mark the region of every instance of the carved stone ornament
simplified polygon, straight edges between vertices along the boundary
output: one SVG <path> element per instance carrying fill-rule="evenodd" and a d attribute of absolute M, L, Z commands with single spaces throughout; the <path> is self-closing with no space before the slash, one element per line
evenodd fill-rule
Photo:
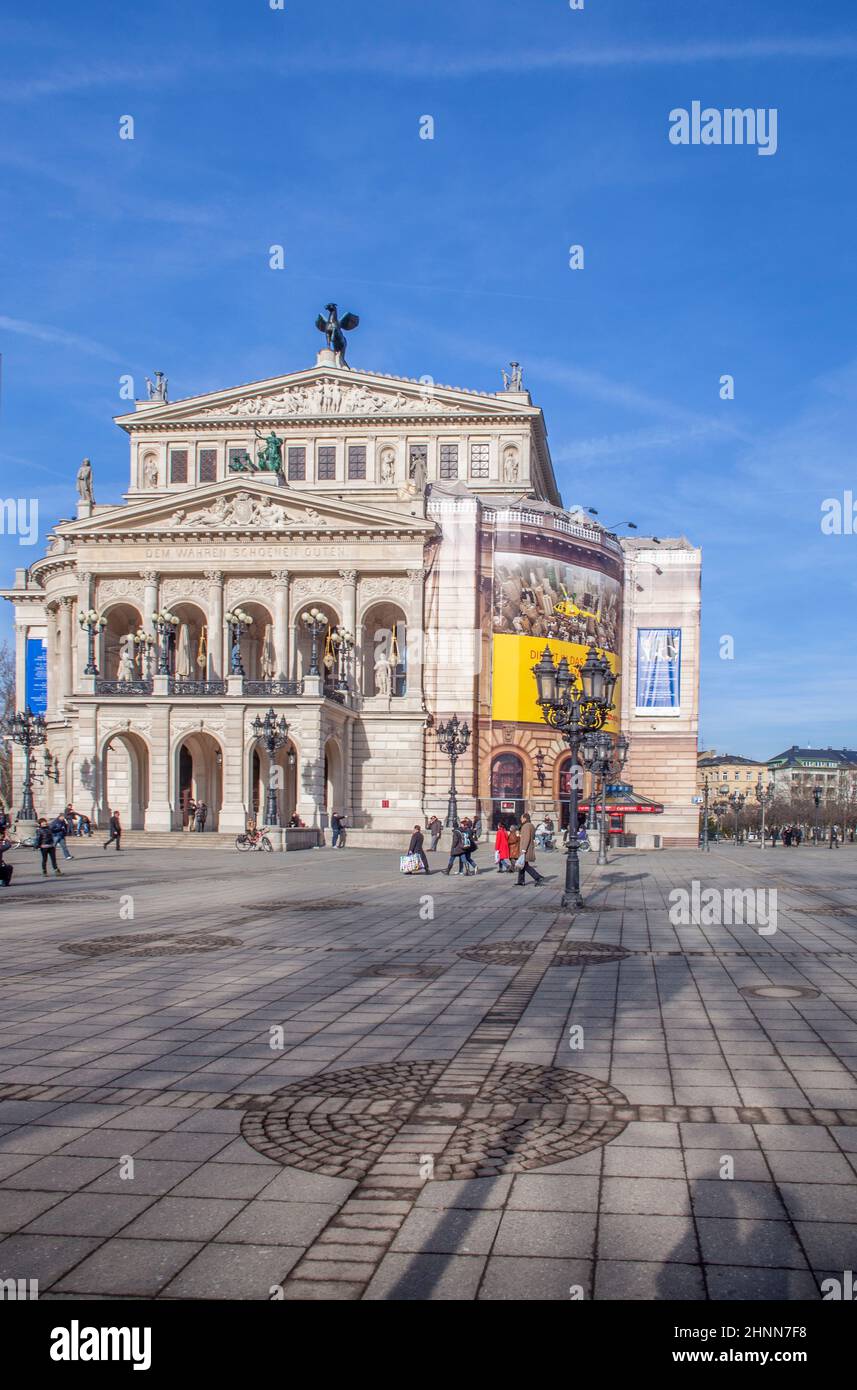
<path fill-rule="evenodd" d="M 396 599 L 406 599 L 410 597 L 411 589 L 411 579 L 398 576 L 381 576 L 368 578 L 361 580 L 360 591 L 361 601 L 385 598 Z"/>
<path fill-rule="evenodd" d="M 144 595 L 144 586 L 141 578 L 131 577 L 99 579 L 96 583 L 96 594 L 95 607 L 100 608 L 107 603 L 119 599 L 128 599 L 138 604 L 142 603 Z"/>
<path fill-rule="evenodd" d="M 293 581 L 291 591 L 293 599 L 296 604 L 305 599 L 319 597 L 323 598 L 340 599 L 342 591 L 342 583 L 339 578 L 327 577 L 316 577 L 306 576 Z"/>
<path fill-rule="evenodd" d="M 186 599 L 195 599 L 203 602 L 207 601 L 209 594 L 209 583 L 206 578 L 196 577 L 176 577 L 166 579 L 161 583 L 160 598 L 161 607 L 169 608 L 171 604 L 179 603 Z"/>
<path fill-rule="evenodd" d="M 432 413 L 460 413 L 461 407 L 437 400 L 430 393 L 406 394 L 399 390 L 382 391 L 360 384 L 348 385 L 333 379 L 325 378 L 316 382 L 284 389 L 274 395 L 247 397 L 209 410 L 201 417 L 207 419 L 234 418 L 276 418 L 305 415 L 358 415 L 365 416 L 393 414 Z"/>
<path fill-rule="evenodd" d="M 207 530 L 232 528 L 274 530 L 303 527 L 311 524 L 314 529 L 330 524 L 317 510 L 309 507 L 287 507 L 272 499 L 259 499 L 243 491 L 232 497 L 219 496 L 211 506 L 190 511 L 186 508 L 177 509 L 171 516 L 157 524 L 157 529 Z"/>
<path fill-rule="evenodd" d="M 230 610 L 236 607 L 241 607 L 243 603 L 257 599 L 269 603 L 273 595 L 274 583 L 272 579 L 266 576 L 246 577 L 237 576 L 229 578 L 226 583 L 224 593 L 224 600 L 226 608 Z"/>

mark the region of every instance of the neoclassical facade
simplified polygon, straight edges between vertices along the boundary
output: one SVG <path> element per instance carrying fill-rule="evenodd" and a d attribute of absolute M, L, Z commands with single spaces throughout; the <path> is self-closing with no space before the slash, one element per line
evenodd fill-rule
<path fill-rule="evenodd" d="M 263 809 L 272 776 L 284 822 L 293 812 L 323 830 L 332 810 L 342 810 L 354 828 L 352 843 L 398 843 L 413 824 L 446 809 L 451 768 L 438 748 L 437 725 L 454 713 L 469 722 L 474 738 L 458 769 L 460 811 L 495 816 L 504 802 L 498 758 L 518 758 L 514 802 L 538 811 L 555 803 L 562 790 L 563 746 L 532 710 L 527 662 L 543 639 L 598 645 L 618 667 L 633 668 L 629 636 L 648 585 L 638 582 L 645 559 L 577 513 L 564 513 L 553 473 L 543 417 L 518 379 L 495 395 L 347 369 L 326 349 L 309 370 L 176 402 L 149 399 L 116 420 L 130 443 L 130 485 L 122 505 L 97 504 L 84 489 L 75 518 L 56 525 L 44 555 L 3 592 L 16 609 L 18 704 L 35 703 L 33 649 L 46 665 L 45 715 L 60 779 L 41 788 L 36 799 L 46 812 L 72 803 L 102 823 L 113 808 L 133 830 L 180 830 L 187 796 L 207 802 L 210 828 L 234 834 Z M 683 706 L 645 712 L 660 760 L 645 794 L 657 797 L 673 748 L 689 761 L 666 805 L 672 842 L 690 840 L 695 770 L 699 552 L 673 541 L 683 561 L 678 582 L 655 603 L 658 626 L 683 628 Z M 288 725 L 287 741 L 270 757 L 254 725 L 271 707 Z M 638 712 L 624 689 L 618 723 L 633 737 Z"/>

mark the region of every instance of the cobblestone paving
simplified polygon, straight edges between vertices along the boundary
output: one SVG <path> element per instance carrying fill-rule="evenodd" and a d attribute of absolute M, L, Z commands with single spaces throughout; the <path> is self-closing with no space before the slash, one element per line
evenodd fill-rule
<path fill-rule="evenodd" d="M 857 1226 L 857 852 L 733 850 L 617 854 L 606 870 L 584 864 L 587 911 L 572 918 L 558 912 L 559 884 L 514 894 L 504 876 L 400 878 L 390 856 L 350 851 L 250 858 L 134 850 L 109 861 L 84 844 L 49 892 L 26 851 L 15 852 L 16 883 L 0 895 L 5 948 L 0 976 L 0 1278 L 38 1278 L 42 1298 L 568 1299 L 573 1288 L 594 1299 L 818 1299 L 820 1280 L 856 1267 Z M 672 926 L 668 893 L 696 880 L 706 888 L 778 888 L 778 931 L 761 937 L 752 926 Z M 621 958 L 581 960 L 581 944 L 619 950 Z M 542 868 L 560 874 L 559 856 L 542 856 Z M 134 919 L 119 916 L 130 894 Z M 435 916 L 420 914 L 427 893 Z"/>

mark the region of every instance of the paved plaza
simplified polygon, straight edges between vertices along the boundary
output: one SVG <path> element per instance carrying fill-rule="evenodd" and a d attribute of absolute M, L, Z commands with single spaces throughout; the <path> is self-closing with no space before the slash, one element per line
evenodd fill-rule
<path fill-rule="evenodd" d="M 479 1300 L 820 1299 L 820 1285 L 857 1265 L 857 851 L 716 846 L 711 853 L 617 851 L 606 870 L 583 857 L 586 909 L 573 917 L 559 911 L 562 857 L 539 856 L 548 885 L 518 889 L 510 876 L 402 878 L 389 854 L 354 850 L 242 856 L 225 848 L 103 850 L 77 841 L 62 880 L 42 880 L 28 851 L 15 851 L 16 883 L 0 897 L 3 950 L 0 974 L 0 1278 L 38 1280 L 40 1298 Z M 730 922 L 719 897 L 700 923 L 692 905 L 710 888 L 764 890 L 765 925 Z M 691 905 L 687 926 L 671 922 L 669 894 L 683 888 Z"/>

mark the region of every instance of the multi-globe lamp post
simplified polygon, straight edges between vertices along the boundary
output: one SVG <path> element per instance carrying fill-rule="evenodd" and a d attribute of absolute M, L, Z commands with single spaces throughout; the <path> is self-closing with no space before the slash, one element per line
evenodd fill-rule
<path fill-rule="evenodd" d="M 740 815 L 745 803 L 746 799 L 745 795 L 740 792 L 733 792 L 729 799 L 729 804 L 733 811 L 735 816 L 735 840 L 736 848 L 740 841 Z"/>
<path fill-rule="evenodd" d="M 471 731 L 466 722 L 459 722 L 457 715 L 453 715 L 446 723 L 440 723 L 436 730 L 439 748 L 442 753 L 449 757 L 451 765 L 451 779 L 447 815 L 445 823 L 447 827 L 458 827 L 458 815 L 456 779 L 456 763 L 466 753 L 471 737 Z"/>
<path fill-rule="evenodd" d="M 24 757 L 23 791 L 22 804 L 18 819 L 27 822 L 35 822 L 36 816 L 33 798 L 32 750 L 47 743 L 47 725 L 43 714 L 35 714 L 28 707 L 25 711 L 13 714 L 3 721 L 2 728 L 3 736 L 23 749 Z M 46 748 L 45 759 L 47 768 L 50 755 Z"/>
<path fill-rule="evenodd" d="M 710 852 L 709 821 L 709 808 L 710 786 L 709 778 L 706 773 L 703 777 L 703 795 L 702 799 L 703 809 L 702 814 L 703 818 L 701 839 L 702 843 L 702 849 L 706 852 Z"/>
<path fill-rule="evenodd" d="M 626 735 L 620 734 L 614 743 L 610 735 L 602 732 L 591 736 L 596 752 L 591 764 L 594 773 L 598 776 L 600 787 L 599 845 L 597 863 L 600 867 L 608 864 L 607 854 L 608 840 L 606 794 L 609 779 L 621 774 L 627 759 L 629 748 L 629 741 Z"/>
<path fill-rule="evenodd" d="M 243 609 L 237 608 L 227 612 L 224 616 L 229 628 L 230 636 L 230 674 L 238 676 L 245 676 L 241 653 L 241 640 L 246 629 L 253 625 L 253 617 Z"/>
<path fill-rule="evenodd" d="M 755 797 L 760 806 L 761 814 L 761 849 L 765 849 L 765 824 L 766 812 L 773 802 L 776 790 L 774 783 L 770 781 L 765 788 L 760 775 L 755 788 Z"/>
<path fill-rule="evenodd" d="M 95 639 L 107 625 L 107 620 L 95 610 L 91 609 L 81 614 L 78 621 L 80 626 L 87 634 L 87 664 L 83 673 L 88 676 L 99 676 L 99 671 L 95 654 Z"/>
<path fill-rule="evenodd" d="M 274 709 L 270 708 L 263 720 L 258 714 L 252 724 L 254 735 L 263 743 L 268 754 L 269 763 L 265 815 L 265 823 L 269 826 L 278 827 L 280 823 L 276 782 L 275 759 L 277 751 L 288 742 L 289 726 L 284 715 L 277 719 Z"/>
<path fill-rule="evenodd" d="M 159 657 L 158 674 L 167 677 L 170 673 L 170 654 L 176 638 L 176 632 L 179 622 L 178 617 L 165 609 L 152 615 L 152 622 L 159 639 Z"/>
<path fill-rule="evenodd" d="M 301 616 L 301 620 L 310 636 L 311 640 L 310 667 L 307 674 L 312 677 L 319 677 L 320 673 L 318 661 L 319 645 L 319 637 L 324 631 L 328 624 L 328 619 L 322 610 L 314 607 L 305 611 Z"/>
<path fill-rule="evenodd" d="M 346 629 L 338 626 L 331 631 L 330 638 L 335 658 L 337 675 L 334 689 L 341 692 L 347 692 L 349 688 L 348 672 L 349 668 L 350 655 L 355 645 L 354 635 Z"/>
<path fill-rule="evenodd" d="M 544 721 L 561 734 L 571 752 L 571 762 L 565 884 L 561 907 L 575 909 L 584 905 L 580 890 L 580 868 L 577 842 L 579 794 L 578 758 L 584 739 L 602 729 L 613 706 L 613 694 L 617 678 L 605 657 L 600 657 L 592 644 L 577 677 L 572 672 L 566 656 L 556 665 L 549 646 L 545 647 L 540 662 L 532 668 L 537 687 L 537 700 L 541 707 Z"/>
<path fill-rule="evenodd" d="M 820 807 L 823 794 L 823 790 L 820 785 L 816 785 L 813 790 L 814 808 L 815 806 L 814 816 L 813 839 L 814 845 L 817 846 L 819 842 L 819 827 Z"/>

